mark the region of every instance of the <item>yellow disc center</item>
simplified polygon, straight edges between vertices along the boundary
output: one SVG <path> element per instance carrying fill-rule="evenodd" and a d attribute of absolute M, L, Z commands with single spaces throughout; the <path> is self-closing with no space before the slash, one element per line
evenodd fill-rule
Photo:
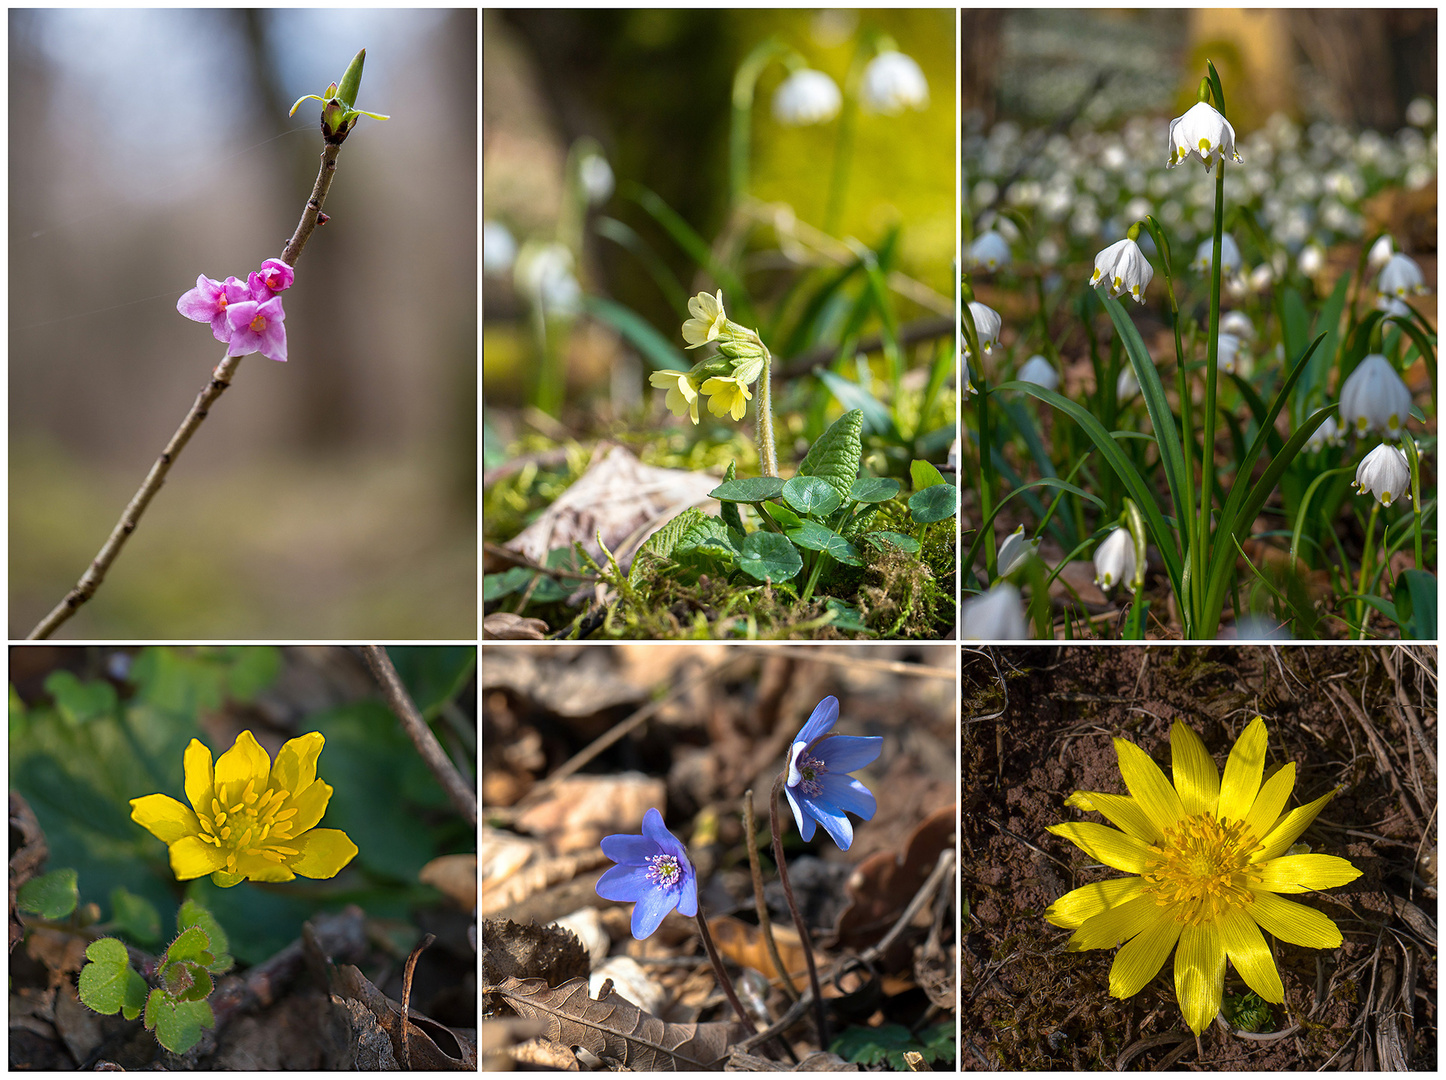
<path fill-rule="evenodd" d="M 1152 894 L 1160 906 L 1168 906 L 1178 922 L 1197 926 L 1215 922 L 1226 908 L 1242 907 L 1253 902 L 1252 884 L 1258 885 L 1260 877 L 1248 860 L 1260 843 L 1242 821 L 1219 821 L 1211 812 L 1205 812 L 1182 819 L 1167 830 L 1165 843 L 1151 845 L 1142 876 L 1147 894 Z"/>

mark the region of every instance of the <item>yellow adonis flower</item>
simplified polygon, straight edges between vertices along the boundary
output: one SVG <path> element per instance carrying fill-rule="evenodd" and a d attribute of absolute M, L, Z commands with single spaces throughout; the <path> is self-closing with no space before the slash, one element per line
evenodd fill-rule
<path fill-rule="evenodd" d="M 746 403 L 752 396 L 745 381 L 738 377 L 728 377 L 716 376 L 706 380 L 702 387 L 703 394 L 709 395 L 708 408 L 713 415 L 720 417 L 731 414 L 733 420 L 741 420 L 746 410 Z"/>
<path fill-rule="evenodd" d="M 131 799 L 133 819 L 169 846 L 170 863 L 177 880 L 190 880 L 209 874 L 214 884 L 227 888 L 247 879 L 270 882 L 290 881 L 297 875 L 312 878 L 333 878 L 359 851 L 343 830 L 314 828 L 326 810 L 333 788 L 316 778 L 316 766 L 325 738 L 316 731 L 285 742 L 274 763 L 247 729 L 213 765 L 211 751 L 197 739 L 191 741 L 184 754 L 185 789 L 190 808 L 162 793 Z"/>
<path fill-rule="evenodd" d="M 1099 812 L 1120 829 L 1089 822 L 1059 824 L 1048 828 L 1106 865 L 1134 876 L 1085 885 L 1057 899 L 1044 914 L 1050 923 L 1076 931 L 1066 946 L 1072 951 L 1120 946 L 1110 973 L 1110 994 L 1127 999 L 1147 986 L 1175 948 L 1174 976 L 1177 996 L 1187 1023 L 1198 1036 L 1221 1010 L 1226 957 L 1251 989 L 1268 1002 L 1283 1003 L 1283 986 L 1262 928 L 1282 941 L 1313 948 L 1336 948 L 1343 941 L 1338 927 L 1321 912 L 1276 895 L 1313 892 L 1350 883 L 1361 873 L 1343 857 L 1286 853 L 1336 791 L 1284 813 L 1295 778 L 1295 763 L 1287 763 L 1262 783 L 1267 737 L 1265 721 L 1257 716 L 1234 744 L 1222 777 L 1198 735 L 1178 720 L 1170 731 L 1174 786 L 1146 752 L 1128 741 L 1113 740 L 1129 796 L 1075 791 L 1066 805 Z"/>
<path fill-rule="evenodd" d="M 693 383 L 689 372 L 660 371 L 651 373 L 649 380 L 653 387 L 667 390 L 665 401 L 667 407 L 672 413 L 680 418 L 687 415 L 695 425 L 699 423 L 698 402 L 698 389 Z"/>

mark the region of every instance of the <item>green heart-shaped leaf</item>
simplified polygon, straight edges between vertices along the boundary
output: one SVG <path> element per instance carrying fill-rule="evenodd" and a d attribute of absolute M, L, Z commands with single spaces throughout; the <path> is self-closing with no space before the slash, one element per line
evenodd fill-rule
<path fill-rule="evenodd" d="M 801 514 L 817 517 L 823 517 L 831 513 L 841 505 L 842 500 L 839 493 L 830 482 L 820 477 L 810 476 L 795 476 L 783 485 L 782 494 L 787 503 Z"/>
<path fill-rule="evenodd" d="M 744 540 L 738 559 L 740 568 L 749 575 L 761 581 L 781 582 L 792 579 L 802 569 L 802 558 L 792 543 L 785 536 L 775 533 L 758 531 L 748 535 Z"/>
<path fill-rule="evenodd" d="M 908 502 L 912 519 L 919 524 L 927 524 L 943 520 L 954 515 L 957 503 L 957 489 L 952 485 L 946 483 L 933 485 L 915 492 Z"/>

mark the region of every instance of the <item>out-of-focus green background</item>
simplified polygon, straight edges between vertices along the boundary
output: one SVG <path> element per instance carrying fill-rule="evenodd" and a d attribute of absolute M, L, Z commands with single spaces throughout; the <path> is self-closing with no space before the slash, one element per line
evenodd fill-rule
<path fill-rule="evenodd" d="M 476 631 L 476 12 L 468 10 L 35 10 L 10 12 L 9 563 L 11 637 L 22 635 L 75 584 L 224 353 L 207 328 L 180 317 L 174 304 L 198 277 L 242 276 L 282 250 L 312 188 L 322 147 L 315 101 L 286 116 L 293 101 L 338 79 L 359 47 L 368 50 L 358 106 L 393 116 L 385 124 L 363 117 L 344 145 L 325 210 L 332 218 L 312 236 L 286 299 L 289 363 L 251 355 L 192 441 L 95 598 L 59 633 L 96 638 L 474 638 Z"/>

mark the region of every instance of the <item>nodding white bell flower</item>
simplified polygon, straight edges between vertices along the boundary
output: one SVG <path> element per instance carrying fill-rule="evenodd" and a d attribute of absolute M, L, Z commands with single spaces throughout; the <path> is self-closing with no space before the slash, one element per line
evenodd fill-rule
<path fill-rule="evenodd" d="M 969 254 L 972 265 L 982 266 L 991 271 L 1009 265 L 1012 260 L 1012 253 L 1008 243 L 1000 233 L 991 229 L 979 235 L 970 247 Z"/>
<path fill-rule="evenodd" d="M 1311 243 L 1302 250 L 1298 260 L 1298 267 L 1301 273 L 1309 277 L 1315 277 L 1325 267 L 1325 251 L 1319 244 Z"/>
<path fill-rule="evenodd" d="M 1238 163 L 1242 161 L 1235 149 L 1235 132 L 1227 120 L 1209 102 L 1198 102 L 1182 116 L 1171 121 L 1168 134 L 1171 152 L 1167 167 L 1172 168 L 1194 156 L 1204 164 L 1207 169 L 1213 169 L 1218 155 L 1227 156 Z"/>
<path fill-rule="evenodd" d="M 1420 266 L 1409 256 L 1399 253 L 1392 255 L 1380 273 L 1377 289 L 1379 296 L 1401 299 L 1408 295 L 1422 295 L 1429 291 L 1424 284 L 1424 279 Z"/>
<path fill-rule="evenodd" d="M 1410 410 L 1411 396 L 1409 389 L 1383 354 L 1368 354 L 1345 381 L 1340 390 L 1339 414 L 1343 425 L 1362 437 L 1371 430 L 1380 432 L 1388 439 L 1399 439 Z"/>
<path fill-rule="evenodd" d="M 1328 445 L 1336 446 L 1343 445 L 1345 441 L 1345 433 L 1334 417 L 1327 417 L 1308 439 L 1305 449 L 1310 452 L 1318 452 Z"/>
<path fill-rule="evenodd" d="M 1235 335 L 1243 340 L 1254 341 L 1256 337 L 1256 329 L 1251 319 L 1244 312 L 1233 310 L 1228 312 L 1222 313 L 1220 321 L 1220 330 Z"/>
<path fill-rule="evenodd" d="M 1391 297 L 1379 296 L 1376 305 L 1378 309 L 1386 313 L 1387 317 L 1411 318 L 1412 313 L 1411 308 L 1402 301 Z"/>
<path fill-rule="evenodd" d="M 1253 270 L 1249 277 L 1249 285 L 1255 292 L 1262 293 L 1268 291 L 1275 278 L 1273 267 L 1267 263 L 1262 263 Z"/>
<path fill-rule="evenodd" d="M 484 275 L 495 275 L 504 274 L 511 269 L 517 255 L 517 244 L 509 229 L 499 221 L 485 220 L 484 225 L 483 250 L 484 260 Z"/>
<path fill-rule="evenodd" d="M 1046 357 L 1040 354 L 1035 354 L 1029 358 L 1016 374 L 1017 380 L 1038 385 L 1050 390 L 1058 389 L 1059 382 L 1059 376 Z"/>
<path fill-rule="evenodd" d="M 997 584 L 984 593 L 964 601 L 960 610 L 961 636 L 963 640 L 987 641 L 992 640 L 1021 640 L 1029 638 L 1029 634 L 1019 590 L 1008 582 Z"/>
<path fill-rule="evenodd" d="M 835 81 L 823 71 L 804 68 L 791 73 L 776 90 L 772 100 L 772 112 L 778 122 L 792 126 L 804 126 L 827 122 L 839 113 L 842 103 L 842 95 Z"/>
<path fill-rule="evenodd" d="M 1222 237 L 1221 256 L 1222 262 L 1221 269 L 1222 277 L 1236 274 L 1241 269 L 1242 259 L 1240 249 L 1230 234 L 1224 233 Z M 1213 254 L 1213 236 L 1205 240 L 1198 246 L 1196 256 L 1190 267 L 1196 270 L 1206 272 L 1210 271 Z"/>
<path fill-rule="evenodd" d="M 1124 582 L 1132 588 L 1137 566 L 1133 536 L 1127 528 L 1115 527 L 1096 550 L 1093 561 L 1096 569 L 1095 584 L 1107 592 Z"/>
<path fill-rule="evenodd" d="M 1353 485 L 1360 494 L 1372 494 L 1382 506 L 1388 506 L 1403 495 L 1410 502 L 1410 472 L 1408 460 L 1404 451 L 1398 447 L 1382 443 L 1366 455 L 1358 467 Z"/>
<path fill-rule="evenodd" d="M 1020 525 L 1000 545 L 997 556 L 997 573 L 999 578 L 1004 578 L 1024 564 L 1030 556 L 1036 554 L 1041 541 L 1038 537 L 1029 541 L 1025 537 L 1024 526 Z"/>
<path fill-rule="evenodd" d="M 1222 331 L 1218 334 L 1217 367 L 1227 373 L 1235 373 L 1237 369 L 1237 357 L 1243 345 L 1242 338 L 1235 334 Z"/>
<path fill-rule="evenodd" d="M 973 318 L 979 346 L 985 354 L 991 353 L 993 345 L 997 343 L 1002 326 L 1002 318 L 998 312 L 977 301 L 971 301 L 968 306 Z M 964 349 L 966 360 L 971 356 L 966 336 Z"/>
<path fill-rule="evenodd" d="M 606 158 L 595 152 L 584 157 L 579 165 L 579 178 L 590 205 L 599 207 L 609 199 L 615 188 L 614 174 Z"/>
<path fill-rule="evenodd" d="M 1139 393 L 1140 387 L 1132 366 L 1127 365 L 1120 372 L 1117 378 L 1116 390 L 1117 400 L 1122 402 Z"/>
<path fill-rule="evenodd" d="M 887 50 L 876 55 L 865 68 L 860 93 L 861 104 L 866 111 L 894 116 L 908 108 L 919 110 L 927 108 L 929 101 L 928 84 L 922 69 L 914 59 L 896 50 Z"/>
<path fill-rule="evenodd" d="M 1367 255 L 1367 270 L 1373 272 L 1377 271 L 1385 266 L 1391 259 L 1395 252 L 1394 242 L 1391 234 L 1387 233 L 1382 235 L 1374 242 Z"/>
<path fill-rule="evenodd" d="M 1144 291 L 1153 277 L 1153 268 L 1136 241 L 1127 237 L 1102 250 L 1096 255 L 1094 272 L 1089 283 L 1092 287 L 1106 282 L 1110 287 L 1109 295 L 1114 298 L 1126 291 L 1139 303 L 1144 303 Z"/>

